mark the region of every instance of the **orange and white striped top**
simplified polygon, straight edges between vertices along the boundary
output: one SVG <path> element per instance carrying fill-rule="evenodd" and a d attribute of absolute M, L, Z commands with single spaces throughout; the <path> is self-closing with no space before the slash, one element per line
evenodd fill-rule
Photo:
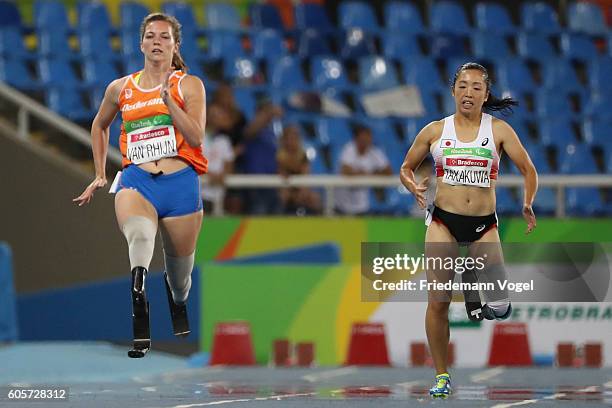
<path fill-rule="evenodd" d="M 202 152 L 201 146 L 193 147 L 188 144 L 181 133 L 174 125 L 168 109 L 160 95 L 161 85 L 151 89 L 144 89 L 137 84 L 142 70 L 129 76 L 120 92 L 119 105 L 122 117 L 122 122 L 120 140 L 120 149 L 123 157 L 122 166 L 126 167 L 130 164 L 140 164 L 168 157 L 177 157 L 192 165 L 198 174 L 203 174 L 207 172 L 208 162 Z M 169 93 L 182 110 L 185 104 L 179 82 L 187 75 L 181 71 L 174 71 L 169 80 L 172 85 Z"/>

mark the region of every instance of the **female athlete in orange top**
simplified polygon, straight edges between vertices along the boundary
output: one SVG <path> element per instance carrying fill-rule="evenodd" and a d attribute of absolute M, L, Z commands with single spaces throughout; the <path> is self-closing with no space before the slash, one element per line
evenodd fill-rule
<path fill-rule="evenodd" d="M 203 156 L 201 147 L 205 126 L 205 90 L 201 79 L 186 74 L 187 70 L 179 52 L 181 37 L 181 25 L 175 18 L 161 13 L 153 13 L 144 19 L 140 29 L 141 50 L 144 55 L 144 67 L 141 71 L 115 80 L 108 85 L 102 103 L 91 127 L 95 174 L 95 178 L 78 198 L 72 200 L 80 206 L 89 203 L 95 191 L 107 185 L 105 165 L 109 135 L 109 127 L 117 113 L 121 112 L 123 122 L 120 140 L 123 170 L 119 176 L 115 207 L 118 224 L 127 241 L 132 274 L 132 287 L 134 330 L 134 349 L 129 352 L 130 357 L 143 357 L 150 347 L 149 314 L 144 281 L 153 255 L 156 232 L 159 225 L 162 234 L 165 260 L 166 284 L 175 335 L 187 335 L 189 331 L 185 304 L 190 290 L 195 247 L 203 215 L 198 175 L 206 172 L 208 160 Z"/>

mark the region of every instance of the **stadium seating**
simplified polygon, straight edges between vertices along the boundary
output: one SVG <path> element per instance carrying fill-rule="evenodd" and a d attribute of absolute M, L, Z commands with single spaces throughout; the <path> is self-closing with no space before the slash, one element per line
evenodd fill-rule
<path fill-rule="evenodd" d="M 205 2 L 201 10 L 189 2 L 172 1 L 159 2 L 160 10 L 177 17 L 183 28 L 181 53 L 191 73 L 203 79 L 210 95 L 220 80 L 232 83 L 237 102 L 248 118 L 254 116 L 257 100 L 264 96 L 283 106 L 287 120 L 296 120 L 315 137 L 307 141 L 312 171 L 321 174 L 338 172 L 337 159 L 343 145 L 352 138 L 352 126 L 359 123 L 372 127 L 375 142 L 386 152 L 396 173 L 417 133 L 428 123 L 455 112 L 455 102 L 448 86 L 458 66 L 469 61 L 480 62 L 488 68 L 496 97 L 511 96 L 521 103 L 510 116 L 495 115 L 507 120 L 519 136 L 541 174 L 612 173 L 612 80 L 612 33 L 604 21 L 605 11 L 592 2 L 568 2 L 561 19 L 556 4 L 545 1 L 523 2 L 461 2 L 452 0 L 416 1 L 389 0 L 378 5 L 364 0 L 343 0 L 333 13 L 327 5 L 302 1 L 294 2 L 295 30 L 287 28 L 278 8 L 272 3 L 251 1 L 243 9 L 222 1 Z M 31 3 L 33 28 L 25 25 L 17 2 L 0 0 L 0 80 L 34 96 L 57 112 L 82 124 L 91 120 L 110 80 L 143 68 L 139 31 L 141 21 L 151 10 L 146 2 L 120 0 L 118 26 L 114 26 L 106 3 L 98 1 L 35 0 Z M 420 117 L 398 118 L 370 118 L 360 100 L 364 94 L 393 88 L 400 85 L 414 85 L 419 91 L 426 115 Z M 348 117 L 334 117 L 292 106 L 288 97 L 292 91 L 305 91 L 347 105 Z M 383 201 L 374 202 L 373 212 L 383 214 L 409 214 L 412 197 L 397 189 L 384 189 L 383 194 L 372 194 Z M 582 206 L 576 199 L 589 189 L 579 189 L 565 195 L 569 214 L 595 216 L 611 208 L 602 198 L 597 188 L 587 193 L 597 201 L 591 206 Z M 498 212 L 514 214 L 520 209 L 519 190 L 498 189 Z M 556 191 L 542 188 L 536 202 L 536 211 L 553 215 L 556 207 Z M 501 172 L 518 173 L 505 157 Z M 112 124 L 112 133 L 119 133 L 119 121 Z M 111 143 L 117 144 L 117 135 L 111 135 Z"/>

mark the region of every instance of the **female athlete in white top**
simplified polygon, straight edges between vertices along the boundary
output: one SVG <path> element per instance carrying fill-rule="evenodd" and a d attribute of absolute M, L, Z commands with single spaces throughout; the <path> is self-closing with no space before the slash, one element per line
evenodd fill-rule
<path fill-rule="evenodd" d="M 512 127 L 506 122 L 482 112 L 509 110 L 518 103 L 510 98 L 496 99 L 490 92 L 490 82 L 487 71 L 482 65 L 468 62 L 457 69 L 452 85 L 452 94 L 455 98 L 456 114 L 442 120 L 431 122 L 420 131 L 406 156 L 400 172 L 400 177 L 403 184 L 415 197 L 420 208 L 426 208 L 425 193 L 428 187 L 428 178 L 416 181 L 414 172 L 428 154 L 432 153 L 436 166 L 437 186 L 433 210 L 428 213 L 429 220 L 425 240 L 427 257 L 458 256 L 459 245 L 468 245 L 471 258 L 487 253 L 487 267 L 478 274 L 479 281 L 490 281 L 506 277 L 497 228 L 495 188 L 499 159 L 502 150 L 506 152 L 524 177 L 524 199 L 522 213 L 527 223 L 526 233 L 530 233 L 537 225 L 532 206 L 537 189 L 537 175 L 535 167 Z M 447 351 L 450 336 L 448 314 L 452 291 L 430 290 L 426 318 L 426 332 L 437 376 L 429 394 L 436 398 L 446 398 L 451 392 L 450 377 L 447 371 Z M 487 302 L 482 311 L 487 319 L 503 319 L 509 317 L 511 310 L 507 290 L 486 294 Z M 428 281 L 447 281 L 454 279 L 454 269 L 427 270 Z"/>

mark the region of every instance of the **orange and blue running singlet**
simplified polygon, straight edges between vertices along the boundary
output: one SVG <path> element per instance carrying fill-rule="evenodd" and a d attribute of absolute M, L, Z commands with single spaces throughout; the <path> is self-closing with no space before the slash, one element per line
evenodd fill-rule
<path fill-rule="evenodd" d="M 206 174 L 208 163 L 202 152 L 201 146 L 193 147 L 188 144 L 179 130 L 174 125 L 168 109 L 162 100 L 160 94 L 161 85 L 150 89 L 144 89 L 137 84 L 142 70 L 129 76 L 120 92 L 119 105 L 122 117 L 122 122 L 120 140 L 120 149 L 123 157 L 122 164 L 123 169 L 131 164 L 136 165 L 169 157 L 178 157 L 191 165 L 198 174 Z M 181 71 L 175 71 L 170 78 L 170 95 L 180 107 L 184 108 L 185 104 L 179 82 L 187 75 Z"/>

